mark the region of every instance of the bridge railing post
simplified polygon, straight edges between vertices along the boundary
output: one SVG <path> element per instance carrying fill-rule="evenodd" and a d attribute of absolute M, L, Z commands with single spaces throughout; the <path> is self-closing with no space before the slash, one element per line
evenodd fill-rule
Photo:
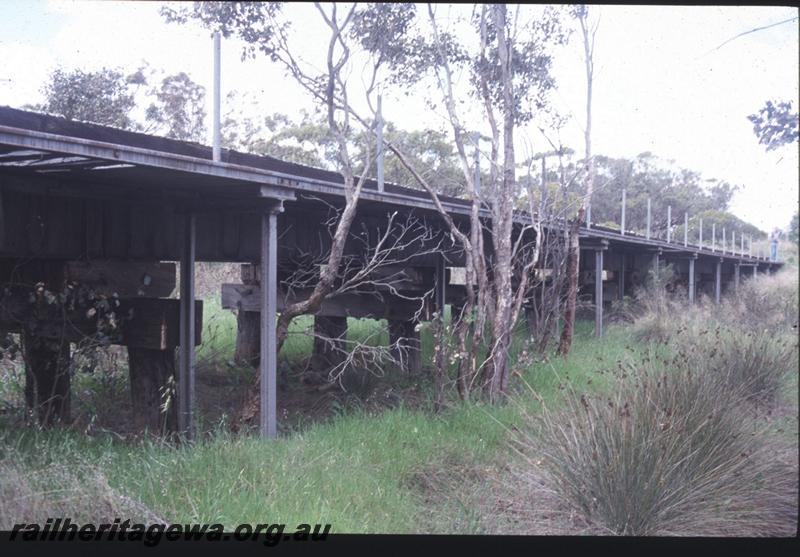
<path fill-rule="evenodd" d="M 671 233 L 672 229 L 671 216 L 671 206 L 667 206 L 667 238 L 666 240 L 669 244 L 671 241 Z"/>
<path fill-rule="evenodd" d="M 688 213 L 685 212 L 684 215 L 684 247 L 688 247 Z"/>
<path fill-rule="evenodd" d="M 625 235 L 626 225 L 626 190 L 624 187 L 622 190 L 622 195 L 621 218 L 621 235 Z"/>
<path fill-rule="evenodd" d="M 727 243 L 726 236 L 726 230 L 723 226 L 722 230 L 722 234 L 721 253 L 725 254 L 726 249 L 726 241 Z"/>
<path fill-rule="evenodd" d="M 699 220 L 699 230 L 698 235 L 699 233 L 698 246 L 701 250 L 702 249 L 703 239 L 703 220 L 701 217 Z"/>
<path fill-rule="evenodd" d="M 711 250 L 713 253 L 716 249 L 716 224 L 712 222 L 712 235 L 711 246 Z"/>
<path fill-rule="evenodd" d="M 647 200 L 647 207 L 646 230 L 646 239 L 649 240 L 651 239 L 651 200 L 649 197 Z"/>

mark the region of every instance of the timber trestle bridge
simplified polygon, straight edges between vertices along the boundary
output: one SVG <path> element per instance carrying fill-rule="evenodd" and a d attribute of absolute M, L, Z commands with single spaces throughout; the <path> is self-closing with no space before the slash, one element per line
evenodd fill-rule
<path fill-rule="evenodd" d="M 191 435 L 194 427 L 195 347 L 201 343 L 202 303 L 195 296 L 194 262 L 241 262 L 242 282 L 222 285 L 222 305 L 256 324 L 261 392 L 261 435 L 276 436 L 276 313 L 313 288 L 313 268 L 323 262 L 331 241 L 331 220 L 343 205 L 342 175 L 273 158 L 223 150 L 221 162 L 213 162 L 210 147 L 115 129 L 0 106 L 0 333 L 19 333 L 26 347 L 27 373 L 41 393 L 51 393 L 45 420 L 69 419 L 70 380 L 65 368 L 70 356 L 70 345 L 97 331 L 99 313 L 65 306 L 56 312 L 30 291 L 60 293 L 78 283 L 117 301 L 116 313 L 128 317 L 122 333 L 106 340 L 127 347 L 135 419 L 140 426 L 163 429 L 165 417 L 160 410 L 162 387 L 175 376 L 177 402 L 168 428 Z M 402 365 L 412 372 L 420 368 L 418 323 L 446 305 L 460 306 L 465 286 L 457 280 L 464 260 L 427 193 L 387 183 L 381 192 L 374 181 L 367 180 L 345 250 L 351 263 L 370 259 L 377 247 L 391 244 L 392 256 L 371 273 L 379 279 L 326 300 L 315 317 L 319 331 L 334 338 L 346 331 L 348 316 L 387 319 L 392 340 L 402 340 L 411 352 Z M 591 225 L 580 229 L 580 296 L 593 302 L 597 335 L 602 333 L 603 309 L 641 285 L 652 266 L 671 264 L 691 299 L 704 294 L 717 300 L 747 277 L 777 269 L 781 264 L 753 254 L 743 240 L 720 246 L 716 237 L 664 239 Z M 470 203 L 442 196 L 442 204 L 457 224 L 469 227 Z M 515 225 L 522 231 L 531 217 L 520 212 Z M 170 298 L 177 285 L 178 298 Z"/>

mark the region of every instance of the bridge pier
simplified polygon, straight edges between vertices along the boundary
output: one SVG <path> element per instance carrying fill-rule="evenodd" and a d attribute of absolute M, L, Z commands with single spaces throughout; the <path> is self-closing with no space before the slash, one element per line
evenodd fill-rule
<path fill-rule="evenodd" d="M 237 312 L 237 333 L 234 360 L 237 364 L 258 367 L 260 354 L 260 316 L 259 312 L 246 311 L 242 309 Z M 259 281 L 256 272 L 256 268 L 251 264 L 241 264 L 240 269 L 242 283 L 246 285 L 258 285 Z"/>
<path fill-rule="evenodd" d="M 169 380 L 175 376 L 175 347 L 171 346 L 164 350 L 132 346 L 128 346 L 129 375 L 134 428 L 138 431 L 148 430 L 152 433 L 158 434 L 176 431 L 177 419 L 177 411 L 174 393 L 170 392 Z M 167 406 L 162 409 L 164 402 Z"/>
<path fill-rule="evenodd" d="M 70 422 L 71 347 L 93 338 L 101 324 L 106 334 L 104 342 L 127 347 L 133 429 L 138 431 L 148 429 L 156 434 L 176 431 L 176 394 L 171 391 L 170 380 L 176 378 L 175 349 L 180 343 L 180 300 L 160 298 L 172 294 L 176 283 L 175 265 L 170 263 L 109 261 L 105 260 L 83 261 L 19 260 L 0 260 L 0 282 L 9 285 L 0 292 L 0 329 L 21 334 L 26 364 L 25 400 L 29 408 L 37 412 L 41 426 Z M 77 295 L 74 304 L 46 303 L 49 298 L 70 290 Z M 194 344 L 198 344 L 202 318 L 202 304 L 195 302 Z M 109 330 L 105 319 L 111 310 L 115 313 L 116 326 Z M 42 300 L 32 305 L 29 298 L 32 290 L 40 292 Z M 45 287 L 40 291 L 34 287 L 38 283 Z M 88 299 L 91 291 L 95 299 Z"/>
<path fill-rule="evenodd" d="M 64 338 L 47 339 L 25 331 L 23 335 L 23 345 L 26 367 L 26 395 L 30 398 L 29 402 L 36 411 L 40 426 L 48 427 L 58 423 L 69 424 L 71 413 L 70 341 Z"/>
<path fill-rule="evenodd" d="M 696 255 L 688 260 L 689 267 L 688 290 L 688 296 L 690 303 L 694 303 L 695 299 L 695 263 Z"/>
<path fill-rule="evenodd" d="M 393 355 L 396 361 L 401 362 L 400 367 L 402 371 L 412 375 L 416 375 L 420 374 L 422 369 L 421 356 L 421 344 L 419 331 L 416 329 L 417 323 L 412 320 L 389 320 L 389 328 L 390 342 L 393 347 Z"/>
<path fill-rule="evenodd" d="M 314 330 L 313 351 L 311 359 L 311 367 L 314 372 L 321 374 L 327 373 L 331 370 L 342 365 L 346 357 L 346 348 L 345 343 L 348 327 L 346 317 L 314 315 Z"/>
<path fill-rule="evenodd" d="M 722 283 L 721 285 L 722 277 L 722 258 L 716 261 L 715 280 L 715 303 L 719 305 L 721 298 L 721 291 Z"/>

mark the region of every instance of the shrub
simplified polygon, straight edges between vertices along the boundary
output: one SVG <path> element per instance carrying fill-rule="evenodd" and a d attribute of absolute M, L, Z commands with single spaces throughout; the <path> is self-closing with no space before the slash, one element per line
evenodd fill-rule
<path fill-rule="evenodd" d="M 774 405 L 789 376 L 798 367 L 797 339 L 787 335 L 778 335 L 767 330 L 752 332 L 743 332 L 723 326 L 717 326 L 694 335 L 686 335 L 676 339 L 675 344 L 681 354 L 693 365 L 703 369 L 708 376 L 707 380 L 716 383 L 720 391 L 733 394 L 757 405 Z"/>
<path fill-rule="evenodd" d="M 798 278 L 796 269 L 788 269 L 771 276 L 761 276 L 754 280 L 747 278 L 743 279 L 738 292 L 725 298 L 719 313 L 719 318 L 730 326 L 747 330 L 768 330 L 780 333 L 788 332 L 793 329 L 796 336 L 797 330 L 799 306 L 798 295 Z"/>
<path fill-rule="evenodd" d="M 695 327 L 707 318 L 707 309 L 703 304 L 689 305 L 686 300 L 686 293 L 670 286 L 674 280 L 674 272 L 670 266 L 666 266 L 657 273 L 651 270 L 646 285 L 635 291 L 633 302 L 630 306 L 628 320 L 633 322 L 633 332 L 636 339 L 646 342 L 668 342 L 678 334 Z"/>
<path fill-rule="evenodd" d="M 571 394 L 559 410 L 547 409 L 528 418 L 531 428 L 516 437 L 522 453 L 527 456 L 532 470 L 542 466 L 553 486 L 567 504 L 580 511 L 589 522 L 611 533 L 625 535 L 769 535 L 790 533 L 796 521 L 796 486 L 793 473 L 774 459 L 775 447 L 757 418 L 741 402 L 741 398 L 719 391 L 719 381 L 703 371 L 695 372 L 681 355 L 667 362 L 651 359 L 645 363 L 623 366 L 614 394 L 610 397 Z"/>

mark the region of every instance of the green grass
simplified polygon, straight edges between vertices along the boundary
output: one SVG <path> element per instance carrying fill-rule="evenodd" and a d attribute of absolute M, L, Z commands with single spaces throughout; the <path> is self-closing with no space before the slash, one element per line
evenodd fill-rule
<path fill-rule="evenodd" d="M 181 521 L 222 522 L 228 526 L 243 522 L 330 522 L 336 532 L 411 532 L 419 528 L 416 495 L 408 485 L 414 473 L 433 465 L 450 465 L 488 460 L 499 444 L 504 430 L 477 407 L 465 407 L 444 418 L 432 418 L 423 413 L 396 410 L 377 416 L 350 415 L 279 442 L 268 443 L 252 438 L 234 438 L 220 435 L 191 447 L 172 448 L 147 442 L 130 445 L 69 435 L 64 437 L 42 433 L 28 433 L 2 439 L 4 446 L 13 445 L 19 454 L 28 455 L 26 464 L 36 469 L 52 461 L 72 461 L 78 468 L 91 461 L 103 471 L 112 487 L 137 499 L 168 520 Z"/>
<path fill-rule="evenodd" d="M 511 405 L 493 407 L 478 403 L 458 404 L 438 415 L 402 407 L 371 414 L 356 409 L 324 423 L 311 425 L 276 442 L 218 432 L 190 446 L 176 447 L 152 441 L 123 442 L 107 434 L 92 438 L 76 433 L 0 429 L 2 457 L 30 470 L 46 470 L 51 463 L 64 463 L 77 470 L 99 468 L 111 488 L 143 503 L 158 515 L 174 521 L 222 522 L 230 527 L 241 522 L 332 523 L 334 531 L 402 533 L 425 531 L 451 532 L 461 524 L 471 532 L 478 528 L 467 507 L 439 498 L 432 502 L 426 478 L 444 471 L 455 475 L 486 469 L 508 458 L 507 428 L 520 420 L 521 409 Z M 591 325 L 579 325 L 574 350 L 568 361 L 558 358 L 535 365 L 522 376 L 538 392 L 554 397 L 562 381 L 586 384 L 597 372 L 626 354 L 627 332 L 612 327 L 601 341 L 591 337 Z M 356 323 L 351 332 L 369 325 Z M 436 512 L 447 505 L 448 513 Z"/>
<path fill-rule="evenodd" d="M 233 312 L 222 308 L 218 298 L 208 298 L 203 302 L 203 320 L 202 343 L 197 350 L 197 360 L 233 360 L 237 331 L 237 319 Z M 314 316 L 306 315 L 294 319 L 289 329 L 289 333 L 279 356 L 280 360 L 286 362 L 296 362 L 310 355 L 313 347 L 313 332 Z M 377 321 L 366 319 L 348 318 L 348 338 L 361 340 L 369 338 L 372 345 L 389 344 L 385 320 Z M 423 354 L 430 356 L 433 352 L 433 341 L 429 338 L 423 340 Z M 380 334 L 375 334 L 376 326 L 383 330 Z"/>
<path fill-rule="evenodd" d="M 373 533 L 478 533 L 496 531 L 486 520 L 486 512 L 475 507 L 475 494 L 493 501 L 491 482 L 515 458 L 508 441 L 514 428 L 524 428 L 526 414 L 539 409 L 537 399 L 559 403 L 569 392 L 605 392 L 614 384 L 612 376 L 625 362 L 670 352 L 670 347 L 635 341 L 631 327 L 615 325 L 606 328 L 603 339 L 594 339 L 592 322 L 577 322 L 573 349 L 568 359 L 552 355 L 541 362 L 528 349 L 525 327 L 517 329 L 510 352 L 510 367 L 517 373 L 511 387 L 524 396 L 513 397 L 515 404 L 491 406 L 480 403 L 454 403 L 440 414 L 431 414 L 428 406 L 414 407 L 408 404 L 380 411 L 350 405 L 324 422 L 304 422 L 285 430 L 279 442 L 265 442 L 254 437 L 213 430 L 193 445 L 175 446 L 151 440 L 123 440 L 107 432 L 91 437 L 78 432 L 44 432 L 4 425 L 0 418 L 0 467 L 38 478 L 57 477 L 54 464 L 67 465 L 84 491 L 97 490 L 96 496 L 83 497 L 78 505 L 110 500 L 107 491 L 125 494 L 167 520 L 179 522 L 221 522 L 230 527 L 243 522 L 330 523 L 334 532 Z M 210 299 L 204 305 L 204 336 L 197 360 L 226 374 L 230 369 L 218 363 L 232 361 L 236 330 L 235 316 Z M 303 332 L 314 325 L 311 316 L 295 320 L 279 361 L 293 365 L 311 354 L 312 338 Z M 348 335 L 352 340 L 369 338 L 379 325 L 375 321 L 350 319 Z M 434 341 L 427 329 L 422 334 L 423 364 L 431 361 Z M 98 503 L 75 515 L 94 516 L 109 511 Z M 796 418 L 778 424 L 796 433 Z M 0 495 L 15 490 L 0 478 Z M 396 374 L 387 373 L 382 382 L 400 380 Z M 104 481 L 79 481 L 81 477 L 96 478 L 99 472 Z M 374 342 L 388 342 L 385 332 L 375 337 Z M 524 395 L 531 388 L 537 396 Z"/>

